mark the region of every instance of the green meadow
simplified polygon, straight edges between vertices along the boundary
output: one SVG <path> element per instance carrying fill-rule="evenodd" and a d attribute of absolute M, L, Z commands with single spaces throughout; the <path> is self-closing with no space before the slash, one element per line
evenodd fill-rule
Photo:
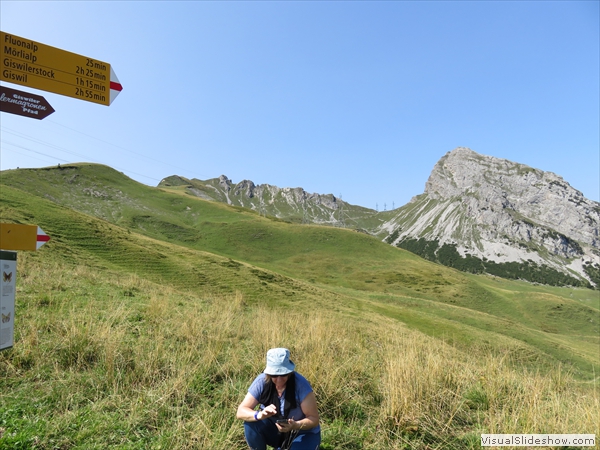
<path fill-rule="evenodd" d="M 357 230 L 290 223 L 243 209 L 186 195 L 180 188 L 152 188 L 136 182 L 109 167 L 86 164 L 39 169 L 23 169 L 0 172 L 0 221 L 39 225 L 52 239 L 37 252 L 18 252 L 15 347 L 0 353 L 0 449 L 245 449 L 242 423 L 235 420 L 235 410 L 253 379 L 263 368 L 267 348 L 288 346 L 300 372 L 310 380 L 316 392 L 323 429 L 322 449 L 429 449 L 480 448 L 480 433 L 594 433 L 599 436 L 600 298 L 598 290 L 547 286 L 463 273 L 425 260 Z"/>

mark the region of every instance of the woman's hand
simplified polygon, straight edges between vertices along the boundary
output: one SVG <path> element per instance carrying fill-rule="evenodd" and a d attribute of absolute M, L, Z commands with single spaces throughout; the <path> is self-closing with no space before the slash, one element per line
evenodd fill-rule
<path fill-rule="evenodd" d="M 277 410 L 276 406 L 272 404 L 268 406 L 264 409 L 260 411 L 255 411 L 256 406 L 260 403 L 249 393 L 247 393 L 246 396 L 242 402 L 238 407 L 236 418 L 249 422 L 257 420 L 262 420 L 277 414 Z"/>
<path fill-rule="evenodd" d="M 258 416 L 259 420 L 262 420 L 277 414 L 277 407 L 273 404 L 271 404 L 263 409 L 259 414 Z"/>
<path fill-rule="evenodd" d="M 300 428 L 300 424 L 292 419 L 288 419 L 287 423 L 281 423 L 277 422 L 276 425 L 279 431 L 283 433 L 286 433 L 294 430 L 298 430 Z"/>

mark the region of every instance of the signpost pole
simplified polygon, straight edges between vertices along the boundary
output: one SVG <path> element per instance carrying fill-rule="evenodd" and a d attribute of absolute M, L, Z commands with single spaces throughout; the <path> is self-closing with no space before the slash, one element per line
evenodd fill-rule
<path fill-rule="evenodd" d="M 2 278 L 0 282 L 0 315 L 1 319 L 0 326 L 0 351 L 13 347 L 14 341 L 14 328 L 15 306 L 16 278 L 17 254 L 16 252 L 0 250 L 0 266 L 2 274 Z"/>

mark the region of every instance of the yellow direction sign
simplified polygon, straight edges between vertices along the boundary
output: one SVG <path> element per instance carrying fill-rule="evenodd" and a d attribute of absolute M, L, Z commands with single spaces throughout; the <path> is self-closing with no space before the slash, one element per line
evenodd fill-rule
<path fill-rule="evenodd" d="M 70 52 L 0 31 L 0 58 L 2 68 L 0 80 L 104 105 L 110 105 L 122 89 L 114 71 L 108 63 Z"/>
<path fill-rule="evenodd" d="M 51 238 L 36 225 L 9 224 L 5 223 L 0 223 L 0 249 L 5 250 L 29 250 L 34 251 L 38 249 L 47 242 Z"/>

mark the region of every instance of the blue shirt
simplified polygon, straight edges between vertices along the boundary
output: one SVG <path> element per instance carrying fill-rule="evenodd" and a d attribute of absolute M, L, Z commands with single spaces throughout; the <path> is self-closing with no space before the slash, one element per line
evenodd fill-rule
<path fill-rule="evenodd" d="M 306 417 L 303 412 L 300 405 L 309 393 L 314 392 L 308 380 L 295 371 L 296 397 L 296 401 L 298 406 L 290 411 L 289 417 L 297 421 L 298 421 Z M 256 399 L 259 399 L 265 387 L 266 375 L 263 373 L 257 376 L 247 391 Z M 316 433 L 320 432 L 320 424 L 316 427 L 308 430 L 303 430 L 302 432 Z M 267 405 L 261 404 L 261 409 L 264 409 Z"/>

